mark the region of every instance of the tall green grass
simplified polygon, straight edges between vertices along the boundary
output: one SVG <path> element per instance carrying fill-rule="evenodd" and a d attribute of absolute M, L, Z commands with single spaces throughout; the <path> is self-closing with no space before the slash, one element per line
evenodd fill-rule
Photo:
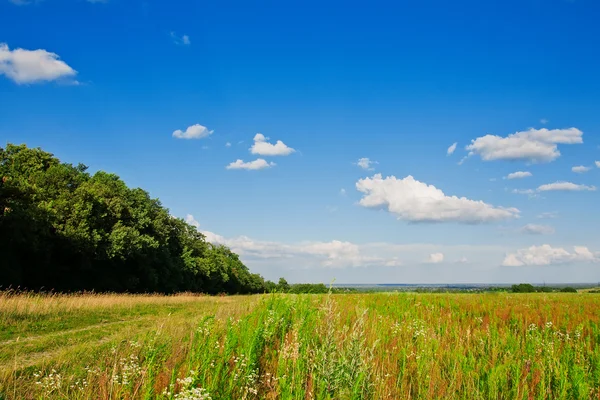
<path fill-rule="evenodd" d="M 0 304 L 3 321 L 13 321 L 11 330 L 2 329 L 0 391 L 4 399 L 443 399 L 600 399 L 600 300 L 588 294 L 479 294 L 379 294 L 315 295 L 270 295 L 246 297 L 173 297 L 115 296 L 111 302 L 96 296 L 97 301 L 67 312 L 69 299 L 20 298 L 21 308 Z M 62 333 L 53 328 L 35 332 L 42 313 L 54 327 L 58 313 L 66 328 Z M 64 302 L 53 311 L 50 307 L 25 307 L 27 302 Z M 88 317 L 90 329 L 86 330 L 81 315 Z M 95 315 L 102 315 L 106 322 L 99 325 Z"/>

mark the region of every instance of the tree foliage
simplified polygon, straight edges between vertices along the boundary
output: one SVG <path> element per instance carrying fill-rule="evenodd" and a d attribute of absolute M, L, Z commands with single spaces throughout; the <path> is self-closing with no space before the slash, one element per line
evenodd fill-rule
<path fill-rule="evenodd" d="M 170 215 L 157 199 L 152 199 L 147 192 L 138 188 L 130 189 L 118 176 L 101 171 L 90 174 L 84 164 L 74 165 L 61 162 L 50 153 L 22 145 L 10 145 L 0 150 L 0 286 L 18 286 L 33 290 L 79 291 L 84 290 L 130 292 L 153 292 L 170 293 L 180 291 L 192 291 L 210 293 L 254 293 L 266 291 L 271 282 L 265 282 L 261 275 L 253 274 L 228 247 L 208 243 L 202 233 L 182 220 Z"/>

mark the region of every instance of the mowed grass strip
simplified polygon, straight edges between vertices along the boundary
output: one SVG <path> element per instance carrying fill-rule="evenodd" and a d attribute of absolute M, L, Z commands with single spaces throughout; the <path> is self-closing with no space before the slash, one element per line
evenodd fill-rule
<path fill-rule="evenodd" d="M 13 310 L 13 316 L 2 315 L 25 340 L 12 336 L 0 345 L 0 399 L 386 399 L 600 399 L 600 298 L 592 294 L 436 294 L 384 293 L 376 294 L 230 296 L 226 297 L 94 295 L 85 296 L 11 296 L 10 303 L 0 305 L 1 310 Z M 44 332 L 35 331 L 44 317 L 51 321 Z M 59 322 L 70 329 L 58 330 Z"/>

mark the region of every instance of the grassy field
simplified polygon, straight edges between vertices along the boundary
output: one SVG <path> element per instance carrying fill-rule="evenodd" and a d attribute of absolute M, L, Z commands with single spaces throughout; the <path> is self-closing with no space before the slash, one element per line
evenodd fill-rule
<path fill-rule="evenodd" d="M 62 296 L 14 295 L 0 294 L 0 399 L 400 399 L 600 399 L 600 296 L 589 294 L 410 294 L 280 295 L 209 297 L 188 295 L 170 296 L 82 295 Z"/>

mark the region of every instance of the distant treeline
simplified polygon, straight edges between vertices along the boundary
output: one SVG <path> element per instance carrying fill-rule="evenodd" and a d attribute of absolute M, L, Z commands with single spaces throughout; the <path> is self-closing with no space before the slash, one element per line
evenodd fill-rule
<path fill-rule="evenodd" d="M 74 165 L 61 162 L 51 154 L 42 150 L 9 144 L 0 150 L 0 287 L 20 287 L 30 290 L 144 292 L 170 293 L 184 291 L 211 293 L 255 293 L 269 291 L 275 284 L 250 271 L 228 247 L 210 244 L 197 229 L 183 221 L 170 215 L 157 199 L 152 199 L 145 190 L 129 188 L 117 175 L 101 171 L 90 174 L 84 164 Z"/>
<path fill-rule="evenodd" d="M 541 292 L 545 293 L 554 292 L 573 293 L 577 293 L 576 289 L 572 287 L 562 287 L 538 286 L 534 286 L 529 284 L 521 283 L 523 284 L 511 285 L 511 292 L 516 293 L 528 293 Z"/>
<path fill-rule="evenodd" d="M 301 284 L 289 284 L 284 278 L 280 278 L 278 284 L 268 281 L 267 284 L 267 291 L 271 292 L 297 294 L 311 294 L 340 293 L 355 293 L 359 292 L 357 289 L 340 287 L 327 287 L 324 283 L 310 284 L 305 283 Z"/>

